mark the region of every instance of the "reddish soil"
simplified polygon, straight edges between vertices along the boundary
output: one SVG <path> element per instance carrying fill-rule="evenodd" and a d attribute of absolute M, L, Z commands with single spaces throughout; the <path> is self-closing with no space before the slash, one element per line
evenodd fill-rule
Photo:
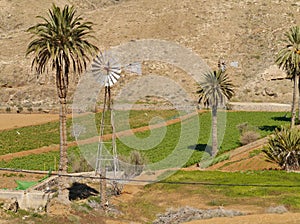
<path fill-rule="evenodd" d="M 208 168 L 208 170 L 216 170 L 229 171 L 234 172 L 234 171 L 257 170 L 279 169 L 279 167 L 275 164 L 270 163 L 266 161 L 262 153 L 256 154 L 254 152 L 256 150 L 258 150 L 262 148 L 267 142 L 268 137 L 261 139 L 244 146 L 238 148 L 229 152 L 230 157 L 229 160 L 226 160 L 222 162 L 216 164 Z M 250 153 L 254 153 L 252 156 Z"/>

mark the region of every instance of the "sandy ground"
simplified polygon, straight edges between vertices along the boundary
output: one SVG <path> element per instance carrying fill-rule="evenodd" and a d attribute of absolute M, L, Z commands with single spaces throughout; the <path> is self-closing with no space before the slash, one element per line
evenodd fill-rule
<path fill-rule="evenodd" d="M 230 217 L 226 218 L 215 218 L 206 220 L 202 220 L 192 221 L 185 224 L 255 224 L 296 224 L 300 223 L 300 214 L 298 213 L 286 213 L 284 214 L 263 214 L 253 215 L 243 216 L 231 218 Z"/>
<path fill-rule="evenodd" d="M 56 114 L 0 114 L 0 131 L 2 130 L 16 128 L 27 126 L 40 124 L 58 120 L 60 115 Z"/>

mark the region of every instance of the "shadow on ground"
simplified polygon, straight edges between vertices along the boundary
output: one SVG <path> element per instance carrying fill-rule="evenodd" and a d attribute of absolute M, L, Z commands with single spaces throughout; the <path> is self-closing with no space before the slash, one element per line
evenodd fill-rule
<path fill-rule="evenodd" d="M 81 199 L 85 199 L 91 196 L 94 196 L 99 194 L 99 192 L 93 188 L 89 187 L 88 185 L 76 182 L 75 183 L 74 182 L 70 188 L 68 188 L 69 192 L 69 199 L 72 200 Z"/>

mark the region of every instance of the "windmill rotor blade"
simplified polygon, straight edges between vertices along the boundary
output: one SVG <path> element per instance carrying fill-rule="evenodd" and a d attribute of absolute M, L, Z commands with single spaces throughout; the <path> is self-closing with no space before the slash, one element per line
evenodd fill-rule
<path fill-rule="evenodd" d="M 114 83 L 113 82 L 110 77 L 109 79 L 108 77 L 108 83 L 110 87 L 112 87 Z"/>
<path fill-rule="evenodd" d="M 121 77 L 120 74 L 121 73 L 111 72 L 111 76 L 112 76 L 117 79 L 119 79 Z"/>
<path fill-rule="evenodd" d="M 91 70 L 92 74 L 96 77 L 97 81 L 98 82 L 105 85 L 106 87 L 110 87 L 116 83 L 121 76 L 121 67 L 117 60 L 116 60 L 112 57 L 111 56 L 104 53 L 100 52 L 93 61 L 91 68 Z"/>
<path fill-rule="evenodd" d="M 110 77 L 109 75 L 109 78 L 114 85 L 117 81 L 117 80 L 112 74 Z"/>
<path fill-rule="evenodd" d="M 121 72 L 121 69 L 117 68 L 119 69 L 110 69 L 110 72 L 115 74 L 119 74 L 120 76 Z"/>

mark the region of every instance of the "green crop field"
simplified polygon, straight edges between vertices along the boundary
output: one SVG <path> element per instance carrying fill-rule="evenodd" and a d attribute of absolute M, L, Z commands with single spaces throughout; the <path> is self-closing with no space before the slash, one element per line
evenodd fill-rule
<path fill-rule="evenodd" d="M 211 121 L 211 115 L 208 113 L 200 113 L 198 117 L 193 117 L 181 123 L 177 123 L 163 128 L 154 129 L 151 131 L 145 131 L 132 136 L 123 137 L 117 140 L 117 145 L 118 153 L 124 156 L 128 156 L 132 150 L 139 150 L 148 163 L 155 163 L 169 156 L 167 163 L 160 166 L 161 167 L 173 165 L 175 166 L 182 165 L 188 166 L 196 163 L 202 158 L 203 152 L 209 141 Z M 249 125 L 255 126 L 262 137 L 271 133 L 275 128 L 290 123 L 284 117 L 284 113 L 274 112 L 228 112 L 226 115 L 226 125 L 223 120 L 219 119 L 219 124 L 224 127 L 224 137 L 220 149 L 220 154 L 240 146 L 239 140 L 240 134 L 236 126 L 247 121 Z M 58 125 L 57 121 L 47 124 L 0 132 L 0 154 L 3 154 L 32 149 L 47 145 L 55 144 L 59 143 Z M 11 167 L 27 169 L 48 169 L 55 166 L 58 161 L 58 152 L 52 152 L 39 155 L 32 155 L 21 158 L 17 158 L 7 162 L 1 161 L 0 167 Z M 147 125 L 152 118 L 159 115 L 164 118 L 170 119 L 179 115 L 174 111 L 135 111 L 130 113 L 130 124 L 132 128 Z M 193 142 L 189 142 L 189 135 L 194 131 L 194 127 L 195 122 L 199 122 L 199 136 Z M 97 142 L 86 146 L 80 146 L 84 150 L 97 151 Z M 182 161 L 176 161 L 182 156 L 188 156 L 188 160 L 181 164 Z M 79 153 L 78 147 L 70 147 L 69 153 L 75 150 Z M 179 136 L 183 139 L 187 139 L 183 143 L 179 143 Z M 182 127 L 186 127 L 184 133 L 180 132 Z M 71 127 L 71 120 L 68 120 L 68 126 Z M 218 160 L 227 159 L 223 156 L 222 158 L 215 158 Z M 17 136 L 16 131 L 22 133 Z M 99 121 L 100 113 L 97 117 Z M 218 133 L 223 133 L 220 129 Z M 153 140 L 150 138 L 154 136 Z"/>
<path fill-rule="evenodd" d="M 226 202 L 226 204 L 237 204 L 242 201 L 247 204 L 248 199 L 250 203 L 281 204 L 285 205 L 293 209 L 300 210 L 300 175 L 297 173 L 291 173 L 283 171 L 258 171 L 236 172 L 204 171 L 202 172 L 196 171 L 178 171 L 178 172 L 164 180 L 163 182 L 151 185 L 145 188 L 150 191 L 161 190 L 171 192 L 185 191 L 190 188 L 190 194 L 201 195 L 205 194 L 215 196 L 212 198 L 218 198 Z M 255 198 L 258 200 L 251 200 Z"/>
<path fill-rule="evenodd" d="M 9 130 L 0 131 L 0 155 L 34 149 L 55 144 L 59 144 L 59 122 L 49 122 L 49 123 L 33 126 L 24 127 L 15 129 Z M 166 119 L 171 119 L 178 115 L 176 111 L 172 110 L 166 111 L 131 111 L 128 116 L 129 116 L 128 121 L 129 119 L 130 128 L 135 128 L 143 126 L 148 125 L 148 123 L 153 117 L 158 116 L 162 117 Z M 85 119 L 94 125 L 96 124 L 98 131 L 100 126 L 101 113 L 97 113 L 96 115 L 92 114 L 80 117 L 81 119 Z M 73 141 L 75 140 L 71 135 L 72 118 L 67 120 L 68 136 L 68 141 Z M 124 117 L 128 114 L 119 112 L 117 117 L 123 120 L 125 119 Z M 123 124 L 118 125 L 120 131 L 125 129 Z"/>

